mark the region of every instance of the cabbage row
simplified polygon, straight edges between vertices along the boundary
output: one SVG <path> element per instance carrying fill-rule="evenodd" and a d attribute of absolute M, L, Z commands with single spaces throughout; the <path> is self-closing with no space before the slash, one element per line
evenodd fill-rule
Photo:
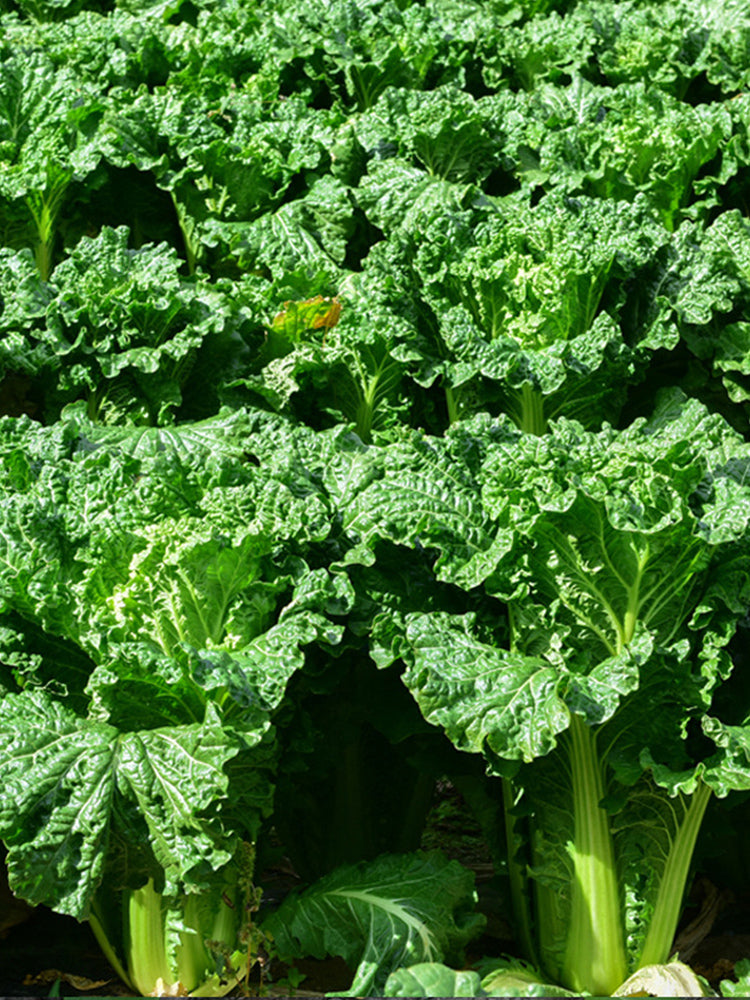
<path fill-rule="evenodd" d="M 696 995 L 709 989 L 682 961 L 676 933 L 696 860 L 747 878 L 750 858 L 728 853 L 750 783 L 750 664 L 744 651 L 750 593 L 750 13 L 742 2 L 602 0 L 296 0 L 166 0 L 156 3 L 5 0 L 0 25 L 0 831 L 13 893 L 90 923 L 115 971 L 140 994 L 223 995 L 246 977 L 258 957 L 342 956 L 353 970 L 349 996 Z M 463 970 L 465 946 L 483 930 L 470 872 L 438 853 L 418 851 L 436 780 L 448 776 L 482 824 L 520 956 Z M 264 899 L 261 873 L 282 848 L 307 888 L 277 906 Z"/>

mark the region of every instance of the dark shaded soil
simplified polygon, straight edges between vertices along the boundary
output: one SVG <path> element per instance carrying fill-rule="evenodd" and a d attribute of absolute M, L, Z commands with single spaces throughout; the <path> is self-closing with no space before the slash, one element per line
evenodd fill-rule
<path fill-rule="evenodd" d="M 39 907 L 31 915 L 27 921 L 11 929 L 0 943 L 0 994 L 19 997 L 48 996 L 54 982 L 62 977 L 58 974 L 83 977 L 97 983 L 96 989 L 85 991 L 77 990 L 69 984 L 62 983 L 61 995 L 75 996 L 93 992 L 104 995 L 129 995 L 132 991 L 119 982 L 101 951 L 89 926 Z"/>
<path fill-rule="evenodd" d="M 750 958 L 750 891 L 735 892 L 727 887 L 719 889 L 707 879 L 699 877 L 695 880 L 688 904 L 676 938 L 676 945 L 682 959 L 716 989 L 722 980 L 733 978 L 734 965 L 740 960 Z"/>

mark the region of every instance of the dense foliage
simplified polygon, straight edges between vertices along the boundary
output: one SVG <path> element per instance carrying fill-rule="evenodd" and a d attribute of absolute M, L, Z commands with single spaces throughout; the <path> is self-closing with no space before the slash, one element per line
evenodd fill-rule
<path fill-rule="evenodd" d="M 681 995 L 707 989 L 672 951 L 695 859 L 722 852 L 750 786 L 750 663 L 744 650 L 750 616 L 750 12 L 740 0 L 533 0 L 259 0 L 1 0 L 0 28 L 0 833 L 15 894 L 90 923 L 115 970 L 140 993 L 224 994 L 266 950 L 285 959 L 338 954 L 352 967 L 351 995 Z M 435 780 L 446 777 L 462 788 L 482 824 L 513 919 L 518 955 L 463 970 L 465 946 L 482 931 L 470 872 L 438 853 L 418 851 Z M 309 886 L 274 907 L 257 882 L 277 843 Z"/>

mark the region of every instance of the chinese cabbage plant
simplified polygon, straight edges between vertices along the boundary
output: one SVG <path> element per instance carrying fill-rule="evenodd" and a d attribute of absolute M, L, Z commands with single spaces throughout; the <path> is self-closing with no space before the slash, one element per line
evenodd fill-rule
<path fill-rule="evenodd" d="M 196 363 L 205 371 L 208 366 L 222 368 L 228 375 L 242 352 L 233 339 L 226 298 L 220 286 L 183 278 L 176 251 L 164 243 L 131 249 L 127 227 L 103 228 L 95 238 L 84 237 L 44 282 L 36 272 L 29 250 L 0 250 L 0 297 L 4 307 L 0 316 L 0 366 L 32 376 L 44 387 L 46 419 L 55 420 L 68 403 L 83 400 L 90 419 L 105 424 L 167 424 L 184 401 L 183 393 Z M 215 390 L 203 394 L 215 400 Z"/>
<path fill-rule="evenodd" d="M 465 210 L 435 212 L 419 231 L 392 241 L 403 251 L 394 258 L 419 290 L 424 318 L 419 317 L 401 351 L 418 343 L 420 355 L 411 362 L 417 380 L 426 386 L 437 380 L 444 388 L 450 423 L 482 410 L 509 413 L 522 430 L 543 434 L 548 420 L 559 415 L 577 418 L 594 427 L 619 415 L 627 386 L 638 381 L 654 350 L 675 345 L 677 334 L 668 324 L 646 324 L 652 288 L 641 277 L 655 269 L 669 237 L 639 197 L 633 204 L 550 194 L 532 207 L 525 200 L 511 199 L 503 205 L 480 200 Z M 375 276 L 383 265 L 377 246 L 370 267 Z"/>
<path fill-rule="evenodd" d="M 63 210 L 74 182 L 87 179 L 93 187 L 92 178 L 101 158 L 96 138 L 105 107 L 104 99 L 84 78 L 67 68 L 56 67 L 45 53 L 19 50 L 2 62 L 3 86 L 0 90 L 0 230 L 3 246 L 30 247 L 41 278 L 46 281 L 53 268 Z"/>
<path fill-rule="evenodd" d="M 747 559 L 750 542 L 750 450 L 725 422 L 696 403 L 668 396 L 651 420 L 640 419 L 623 431 L 587 432 L 576 422 L 558 420 L 544 436 L 522 434 L 506 420 L 473 419 L 437 439 L 417 436 L 380 454 L 370 454 L 370 482 L 349 498 L 345 514 L 352 563 L 372 561 L 384 540 L 431 553 L 437 578 L 467 591 L 497 598 L 497 617 L 432 610 L 391 619 L 402 631 L 398 649 L 407 665 L 403 678 L 428 722 L 441 727 L 459 750 L 483 755 L 490 775 L 501 776 L 516 930 L 540 981 L 609 996 L 634 970 L 668 960 L 696 840 L 709 795 L 750 788 L 749 721 L 741 708 L 729 719 L 718 716 L 717 701 L 733 670 L 725 646 L 746 614 L 750 588 Z"/>
<path fill-rule="evenodd" d="M 105 436 L 79 415 L 49 429 L 6 418 L 0 427 L 3 470 L 0 485 L 0 651 L 0 769 L 4 790 L 0 819 L 11 885 L 22 898 L 89 921 L 118 973 L 138 991 L 221 995 L 241 977 L 257 951 L 250 924 L 257 901 L 252 882 L 254 843 L 271 809 L 277 747 L 273 721 L 289 680 L 304 664 L 306 647 L 317 642 L 327 649 L 340 641 L 342 627 L 330 619 L 347 605 L 348 596 L 315 555 L 331 528 L 326 504 L 288 454 L 269 469 L 250 463 L 224 419 L 211 426 Z"/>

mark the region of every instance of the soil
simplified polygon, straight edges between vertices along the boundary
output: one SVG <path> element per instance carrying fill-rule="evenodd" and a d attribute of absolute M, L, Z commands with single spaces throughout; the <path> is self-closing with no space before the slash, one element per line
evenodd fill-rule
<path fill-rule="evenodd" d="M 0 910 L 7 922 L 0 925 L 0 998 L 25 997 L 132 996 L 132 991 L 114 975 L 88 926 L 40 907 L 33 911 L 4 896 L 0 882 Z M 726 887 L 717 887 L 704 877 L 696 879 L 677 938 L 681 956 L 716 989 L 720 980 L 731 978 L 736 961 L 750 957 L 750 890 L 737 893 Z M 423 845 L 428 848 L 437 847 L 475 871 L 480 910 L 489 917 L 485 934 L 472 944 L 467 955 L 467 966 L 485 957 L 514 954 L 510 925 L 499 914 L 503 908 L 492 863 L 479 833 L 455 790 L 445 785 L 429 821 Z M 341 959 L 298 961 L 292 971 L 280 965 L 254 968 L 248 988 L 237 988 L 232 995 L 309 998 L 348 989 L 352 973 Z M 276 899 L 300 882 L 289 866 L 283 863 L 263 874 L 259 881 Z"/>

